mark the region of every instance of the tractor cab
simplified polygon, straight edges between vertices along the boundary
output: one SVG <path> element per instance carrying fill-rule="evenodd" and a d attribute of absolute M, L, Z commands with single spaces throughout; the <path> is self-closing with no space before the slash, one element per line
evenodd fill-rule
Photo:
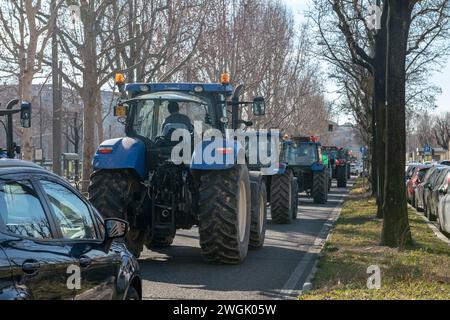
<path fill-rule="evenodd" d="M 322 155 L 320 145 L 316 137 L 293 137 L 290 141 L 286 141 L 284 147 L 284 158 L 287 163 L 292 166 L 310 168 L 314 165 L 322 162 Z"/>
<path fill-rule="evenodd" d="M 158 161 L 168 161 L 174 146 L 190 137 L 191 141 L 189 151 L 193 155 L 198 144 L 204 141 L 204 134 L 213 130 L 225 136 L 227 129 L 238 129 L 242 125 L 251 126 L 252 122 L 239 119 L 241 105 L 253 105 L 253 113 L 257 116 L 265 115 L 265 103 L 263 98 L 257 97 L 251 102 L 240 101 L 239 97 L 242 85 L 234 89 L 230 82 L 230 78 L 228 74 L 221 75 L 221 83 L 166 83 L 132 84 L 125 85 L 123 76 L 119 74 L 116 77 L 116 83 L 120 90 L 122 95 L 114 109 L 114 113 L 118 120 L 125 125 L 126 136 L 137 139 L 145 145 L 145 149 L 150 153 L 147 157 L 150 161 L 150 167 L 156 166 Z M 107 146 L 108 142 L 99 148 L 105 151 L 112 150 L 113 146 Z M 224 144 L 224 148 L 231 147 Z M 97 158 L 94 162 L 102 160 Z M 184 160 L 188 157 L 183 155 Z"/>

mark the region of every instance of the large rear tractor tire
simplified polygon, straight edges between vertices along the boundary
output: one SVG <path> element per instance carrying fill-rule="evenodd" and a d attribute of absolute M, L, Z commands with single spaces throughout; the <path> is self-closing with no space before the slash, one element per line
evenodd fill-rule
<path fill-rule="evenodd" d="M 264 244 L 266 230 L 267 220 L 267 197 L 266 184 L 260 173 L 256 174 L 250 173 L 251 185 L 251 211 L 252 215 L 251 219 L 250 238 L 249 245 L 251 249 L 257 249 L 261 248 Z"/>
<path fill-rule="evenodd" d="M 275 224 L 292 224 L 292 220 L 293 192 L 293 181 L 294 177 L 292 171 L 288 170 L 284 174 L 280 175 L 276 175 L 272 177 L 271 188 L 271 212 L 272 222 Z"/>
<path fill-rule="evenodd" d="M 92 174 L 88 190 L 89 200 L 104 218 L 119 218 L 130 222 L 130 229 L 125 239 L 128 248 L 131 253 L 138 258 L 142 252 L 145 239 L 145 231 L 138 229 L 132 227 L 135 217 L 132 209 L 130 205 L 134 200 L 134 195 L 139 192 L 139 181 L 131 171 L 109 171 L 105 170 L 96 172 Z"/>
<path fill-rule="evenodd" d="M 200 177 L 199 196 L 199 224 L 200 244 L 203 258 L 208 262 L 228 264 L 240 264 L 246 257 L 248 252 L 250 236 L 251 216 L 251 197 L 250 182 L 248 168 L 242 165 L 239 165 L 232 169 L 224 171 L 212 171 L 202 172 Z"/>
<path fill-rule="evenodd" d="M 337 187 L 340 188 L 346 188 L 347 186 L 347 180 L 346 167 L 342 166 L 339 166 L 337 169 Z"/>
<path fill-rule="evenodd" d="M 318 171 L 313 173 L 313 185 L 312 194 L 313 200 L 315 204 L 326 204 L 328 199 L 328 176 L 326 171 Z"/>
<path fill-rule="evenodd" d="M 298 215 L 299 197 L 299 190 L 297 178 L 294 178 L 293 181 L 293 196 L 292 201 L 293 199 L 292 212 L 292 219 L 295 220 L 297 219 Z"/>

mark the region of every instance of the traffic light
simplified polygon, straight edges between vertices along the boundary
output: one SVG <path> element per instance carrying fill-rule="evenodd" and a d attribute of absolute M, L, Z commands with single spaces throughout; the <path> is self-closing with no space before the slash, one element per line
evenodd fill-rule
<path fill-rule="evenodd" d="M 21 126 L 24 128 L 30 128 L 31 126 L 31 105 L 29 102 L 25 101 L 24 100 L 21 104 L 20 111 L 20 118 Z"/>

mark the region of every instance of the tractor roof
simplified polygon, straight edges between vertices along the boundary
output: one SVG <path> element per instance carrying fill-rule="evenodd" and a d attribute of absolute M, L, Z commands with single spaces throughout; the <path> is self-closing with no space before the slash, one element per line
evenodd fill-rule
<path fill-rule="evenodd" d="M 223 93 L 230 97 L 233 93 L 233 85 L 224 85 L 216 83 L 146 83 L 135 83 L 133 84 L 128 84 L 126 87 L 126 91 L 127 91 L 134 96 L 137 95 L 163 91 L 176 91 L 198 93 L 206 92 L 213 93 Z"/>

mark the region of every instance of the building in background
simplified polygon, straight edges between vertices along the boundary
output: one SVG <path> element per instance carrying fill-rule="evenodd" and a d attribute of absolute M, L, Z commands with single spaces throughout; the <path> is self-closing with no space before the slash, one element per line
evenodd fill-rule
<path fill-rule="evenodd" d="M 33 85 L 32 114 L 32 136 L 34 149 L 39 151 L 45 160 L 51 163 L 53 150 L 52 135 L 52 85 Z M 63 88 L 63 126 L 62 149 L 62 153 L 74 153 L 77 148 L 80 153 L 82 149 L 83 133 L 83 114 L 82 101 L 76 92 L 67 88 Z M 124 131 L 123 125 L 119 124 L 112 113 L 112 108 L 116 98 L 112 92 L 102 91 L 101 95 L 103 114 L 103 124 L 104 138 L 108 139 L 122 136 Z M 0 108 L 4 108 L 8 101 L 18 96 L 17 90 L 17 86 L 0 86 Z M 0 148 L 6 146 L 6 137 L 2 126 L 0 126 Z M 20 125 L 15 125 L 14 137 L 16 142 L 20 145 Z M 99 144 L 98 137 L 96 137 L 95 144 Z"/>

